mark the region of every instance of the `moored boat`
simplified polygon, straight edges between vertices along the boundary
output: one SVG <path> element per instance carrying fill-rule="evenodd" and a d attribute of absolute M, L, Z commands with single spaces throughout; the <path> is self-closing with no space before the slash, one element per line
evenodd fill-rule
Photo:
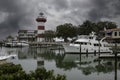
<path fill-rule="evenodd" d="M 67 53 L 110 53 L 113 51 L 109 48 L 112 48 L 105 45 L 108 45 L 108 43 L 104 41 L 102 40 L 104 39 L 98 40 L 97 39 L 97 35 L 96 37 L 95 33 L 91 33 L 90 35 L 82 35 L 72 43 L 68 44 L 63 44 L 63 46 L 66 54 Z"/>
<path fill-rule="evenodd" d="M 12 41 L 14 42 L 7 42 L 5 43 L 5 47 L 25 47 L 30 45 L 26 42 L 22 41 L 21 42 L 17 41 Z"/>
<path fill-rule="evenodd" d="M 18 55 L 12 54 L 14 55 L 4 55 L 0 56 L 0 61 L 6 60 L 6 59 L 10 58 L 14 58 Z"/>

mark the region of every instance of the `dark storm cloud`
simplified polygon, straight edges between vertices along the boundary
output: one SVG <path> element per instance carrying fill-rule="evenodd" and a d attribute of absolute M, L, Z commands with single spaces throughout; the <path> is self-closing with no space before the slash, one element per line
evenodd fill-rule
<path fill-rule="evenodd" d="M 109 18 L 107 19 L 112 18 L 114 18 L 120 15 L 120 0 L 93 0 L 93 4 L 94 6 L 92 10 L 90 10 L 89 14 L 88 12 L 89 18 L 90 20 L 97 21 L 101 20 L 103 18 Z"/>
<path fill-rule="evenodd" d="M 2 36 L 6 36 L 16 32 L 19 28 L 19 24 L 18 26 L 20 17 L 14 17 L 17 15 L 9 15 L 4 22 L 0 23 L 0 32 L 3 32 L 1 33 L 0 34 L 1 38 Z"/>
<path fill-rule="evenodd" d="M 64 11 L 63 12 L 63 13 L 68 11 L 68 14 L 64 14 L 62 17 L 67 20 L 69 20 L 67 21 L 76 25 L 78 25 L 82 23 L 86 18 L 87 20 L 87 15 L 89 10 L 91 9 L 92 5 L 91 1 L 90 3 L 91 0 L 69 0 L 69 2 L 67 4 L 68 8 L 67 6 Z"/>
<path fill-rule="evenodd" d="M 0 13 L 6 14 L 3 16 L 6 16 L 4 20 L 1 22 L 0 20 L 0 40 L 3 36 L 7 36 L 14 33 L 17 33 L 19 29 L 21 26 L 20 27 L 21 23 L 23 25 L 25 25 L 23 26 L 27 25 L 26 15 L 27 16 L 31 13 L 27 13 L 27 6 L 29 6 L 25 3 L 24 2 L 23 0 L 0 0 Z M 23 24 L 22 23 L 22 21 L 25 21 L 26 20 L 26 24 L 25 23 Z M 1 14 L 0 16 L 2 16 Z"/>
<path fill-rule="evenodd" d="M 67 9 L 69 7 L 68 3 L 70 3 L 66 0 L 54 0 L 54 2 L 53 2 L 56 9 L 57 10 Z"/>
<path fill-rule="evenodd" d="M 34 29 L 37 29 L 35 19 L 41 11 L 45 13 L 47 18 L 47 21 L 45 25 L 47 30 L 50 29 L 56 29 L 54 28 L 60 24 L 63 24 L 67 22 L 77 25 L 82 24 L 82 22 L 88 19 L 92 21 L 98 21 L 104 18 L 109 19 L 111 19 L 116 18 L 120 16 L 120 0 L 0 0 L 0 40 L 2 36 L 7 36 L 10 34 L 17 33 L 19 29 L 33 29 L 34 26 Z"/>

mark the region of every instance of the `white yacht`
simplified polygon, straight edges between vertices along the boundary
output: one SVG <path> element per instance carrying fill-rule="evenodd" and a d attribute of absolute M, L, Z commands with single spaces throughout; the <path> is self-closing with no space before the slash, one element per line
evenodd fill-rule
<path fill-rule="evenodd" d="M 113 51 L 109 49 L 111 48 L 105 45 L 108 45 L 108 43 L 102 40 L 104 39 L 104 38 L 100 40 L 95 39 L 97 38 L 97 37 L 93 31 L 90 35 L 84 35 L 78 36 L 80 37 L 73 42 L 74 43 L 67 44 L 63 44 L 63 46 L 66 54 L 67 53 L 110 53 Z"/>
<path fill-rule="evenodd" d="M 11 41 L 13 42 L 9 42 L 5 43 L 5 46 L 8 47 L 24 47 L 29 46 L 28 42 L 22 41 L 21 42 L 17 41 Z"/>

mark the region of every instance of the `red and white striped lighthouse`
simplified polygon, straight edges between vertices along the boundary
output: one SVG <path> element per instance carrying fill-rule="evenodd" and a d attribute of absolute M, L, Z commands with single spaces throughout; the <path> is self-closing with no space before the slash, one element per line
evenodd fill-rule
<path fill-rule="evenodd" d="M 37 42 L 41 42 L 45 40 L 44 38 L 45 26 L 46 25 L 44 25 L 47 20 L 46 19 L 46 18 L 43 13 L 40 13 L 37 19 L 36 20 L 38 23 L 37 36 Z"/>

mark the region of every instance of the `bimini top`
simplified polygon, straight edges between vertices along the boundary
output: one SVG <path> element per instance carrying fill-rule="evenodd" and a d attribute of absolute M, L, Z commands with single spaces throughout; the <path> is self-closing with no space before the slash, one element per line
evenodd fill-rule
<path fill-rule="evenodd" d="M 87 42 L 96 41 L 96 36 L 94 35 L 95 36 L 91 35 L 93 36 L 89 35 L 80 35 L 76 41 L 74 42 Z"/>
<path fill-rule="evenodd" d="M 87 39 L 78 39 L 74 42 L 89 42 L 91 40 Z"/>

